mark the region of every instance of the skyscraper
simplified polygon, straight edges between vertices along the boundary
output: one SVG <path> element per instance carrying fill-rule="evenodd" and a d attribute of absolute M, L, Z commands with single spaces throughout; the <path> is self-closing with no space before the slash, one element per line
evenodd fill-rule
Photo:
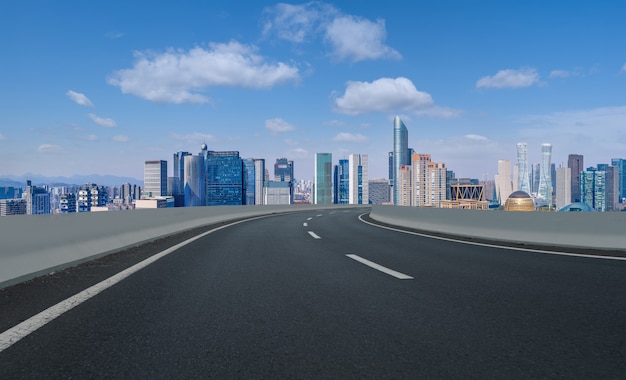
<path fill-rule="evenodd" d="M 161 197 L 167 195 L 167 161 L 163 160 L 156 160 L 152 161 L 145 161 L 144 172 L 144 197 Z"/>
<path fill-rule="evenodd" d="M 571 202 L 582 202 L 581 191 L 581 173 L 584 169 L 583 156 L 576 154 L 569 154 L 568 159 L 568 166 L 571 170 Z"/>
<path fill-rule="evenodd" d="M 617 168 L 618 174 L 618 198 L 620 203 L 626 203 L 626 159 L 618 158 L 612 158 L 611 165 Z"/>
<path fill-rule="evenodd" d="M 599 211 L 607 211 L 606 198 L 606 172 L 592 167 L 581 172 L 580 183 L 581 201 Z"/>
<path fill-rule="evenodd" d="M 338 165 L 335 166 L 334 171 L 334 184 L 333 188 L 334 198 L 334 204 L 350 204 L 350 169 L 349 160 L 345 159 L 340 159 Z"/>
<path fill-rule="evenodd" d="M 552 190 L 551 167 L 551 158 L 552 148 L 551 144 L 543 143 L 541 149 L 541 158 L 540 175 L 539 184 L 538 195 L 546 201 L 548 205 L 552 204 Z"/>
<path fill-rule="evenodd" d="M 411 157 L 411 164 L 409 167 L 411 171 L 410 180 L 411 184 L 410 186 L 411 198 L 410 205 L 417 207 L 424 206 L 428 203 L 427 184 L 429 179 L 428 176 L 428 165 L 431 161 L 431 154 L 424 154 L 414 153 Z"/>
<path fill-rule="evenodd" d="M 513 191 L 511 176 L 511 162 L 508 160 L 498 160 L 498 172 L 495 177 L 495 184 L 497 200 L 500 205 L 504 205 L 507 199 Z"/>
<path fill-rule="evenodd" d="M 255 204 L 260 205 L 264 204 L 264 196 L 263 189 L 265 185 L 265 159 L 254 159 L 255 171 Z"/>
<path fill-rule="evenodd" d="M 556 168 L 556 206 L 557 210 L 571 203 L 571 168 L 567 167 L 567 168 Z"/>
<path fill-rule="evenodd" d="M 244 205 L 243 182 L 243 163 L 238 151 L 208 151 L 205 163 L 206 177 L 206 206 L 229 205 Z"/>
<path fill-rule="evenodd" d="M 256 183 L 255 166 L 254 159 L 243 159 L 244 173 L 244 204 L 249 205 L 255 205 L 256 191 Z"/>
<path fill-rule="evenodd" d="M 178 190 L 173 193 L 175 194 L 184 194 L 184 157 L 192 154 L 188 152 L 180 151 L 173 154 L 173 177 L 177 177 L 179 186 Z"/>
<path fill-rule="evenodd" d="M 293 161 L 289 160 L 285 158 L 278 158 L 274 166 L 274 182 L 284 182 L 288 184 L 289 192 L 290 196 L 290 203 L 288 204 L 293 204 L 293 190 L 294 174 Z"/>
<path fill-rule="evenodd" d="M 205 169 L 205 160 L 203 155 L 199 155 L 195 156 L 184 156 L 184 207 L 206 206 L 206 189 L 205 178 L 206 174 Z"/>
<path fill-rule="evenodd" d="M 518 171 L 517 184 L 517 188 L 514 190 L 520 190 L 525 192 L 529 194 L 531 193 L 530 183 L 530 179 L 528 167 L 527 150 L 527 142 L 521 142 L 517 144 L 517 165 Z"/>
<path fill-rule="evenodd" d="M 333 203 L 332 194 L 332 153 L 316 153 L 315 155 L 314 172 L 315 178 L 313 202 L 316 204 L 328 205 Z"/>
<path fill-rule="evenodd" d="M 369 193 L 368 154 L 351 154 L 349 157 L 349 204 L 369 204 Z"/>
<path fill-rule="evenodd" d="M 408 155 L 408 130 L 402 121 L 399 116 L 395 116 L 393 122 L 394 133 L 393 150 L 393 165 L 394 169 L 393 186 L 393 201 L 394 205 L 400 205 L 401 190 L 399 184 L 399 173 L 402 166 L 406 165 L 410 165 L 410 159 Z"/>

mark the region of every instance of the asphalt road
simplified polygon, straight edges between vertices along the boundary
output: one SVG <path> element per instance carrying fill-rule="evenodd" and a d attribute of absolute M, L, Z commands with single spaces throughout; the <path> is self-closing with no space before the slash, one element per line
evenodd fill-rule
<path fill-rule="evenodd" d="M 306 212 L 262 218 L 220 229 L 169 254 L 54 319 L 0 353 L 0 379 L 37 378 L 508 378 L 624 378 L 626 374 L 626 261 L 543 254 L 444 241 L 377 228 L 358 220 L 367 207 L 332 211 Z M 142 248 L 0 291 L 0 325 L 2 332 L 41 310 L 184 238 L 165 240 Z M 360 258 L 384 267 L 376 269 L 363 263 Z"/>

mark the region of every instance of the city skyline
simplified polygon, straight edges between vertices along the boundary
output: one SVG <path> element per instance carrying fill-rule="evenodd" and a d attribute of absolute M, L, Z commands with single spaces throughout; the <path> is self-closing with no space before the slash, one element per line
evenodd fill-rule
<path fill-rule="evenodd" d="M 626 155 L 626 133 L 621 125 L 626 113 L 622 90 L 626 84 L 626 56 L 616 48 L 626 28 L 620 18 L 626 4 L 597 4 L 576 8 L 557 1 L 542 5 L 456 2 L 405 5 L 404 9 L 342 2 L 322 3 L 235 2 L 226 4 L 189 3 L 187 8 L 171 4 L 150 4 L 148 15 L 143 4 L 87 4 L 77 8 L 67 3 L 34 2 L 35 6 L 21 2 L 1 5 L 5 19 L 0 25 L 0 46 L 9 58 L 0 63 L 0 104 L 0 176 L 33 174 L 68 177 L 87 174 L 127 176 L 141 180 L 145 160 L 168 160 L 170 172 L 173 151 L 195 151 L 204 142 L 214 151 L 239 151 L 243 158 L 264 158 L 268 163 L 283 156 L 295 162 L 295 179 L 313 180 L 314 153 L 327 152 L 337 161 L 357 152 L 368 154 L 370 179 L 388 177 L 388 152 L 393 151 L 393 117 L 398 114 L 409 130 L 408 146 L 418 153 L 430 153 L 461 177 L 494 179 L 498 160 L 515 161 L 515 145 L 522 140 L 528 144 L 528 165 L 540 162 L 541 143 L 552 143 L 552 162 L 566 167 L 568 154 L 582 154 L 590 167 Z"/>

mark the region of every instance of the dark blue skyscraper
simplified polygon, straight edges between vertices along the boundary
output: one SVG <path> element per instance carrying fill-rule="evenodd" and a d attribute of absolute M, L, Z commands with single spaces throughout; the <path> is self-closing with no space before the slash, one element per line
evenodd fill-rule
<path fill-rule="evenodd" d="M 220 152 L 208 151 L 205 164 L 206 168 L 206 192 L 207 206 L 222 205 L 244 205 L 244 188 L 243 183 L 244 175 L 243 162 L 237 151 L 230 151 Z"/>
<path fill-rule="evenodd" d="M 408 130 L 404 124 L 398 116 L 395 116 L 393 123 L 394 132 L 393 147 L 393 156 L 394 176 L 392 184 L 393 184 L 393 204 L 398 206 L 400 198 L 400 187 L 398 183 L 399 177 L 400 167 L 404 165 L 410 165 L 410 157 L 408 157 Z"/>
<path fill-rule="evenodd" d="M 244 204 L 249 205 L 255 205 L 256 181 L 255 159 L 243 159 L 244 175 Z"/>
<path fill-rule="evenodd" d="M 334 204 L 349 204 L 349 160 L 345 159 L 340 159 L 339 164 L 335 166 L 334 175 Z"/>

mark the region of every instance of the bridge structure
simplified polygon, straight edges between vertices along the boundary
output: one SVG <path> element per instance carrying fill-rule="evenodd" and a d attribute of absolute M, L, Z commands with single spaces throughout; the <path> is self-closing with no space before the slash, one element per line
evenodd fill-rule
<path fill-rule="evenodd" d="M 440 377 L 620 377 L 626 370 L 624 331 L 626 327 L 626 242 L 624 213 L 524 213 L 383 206 L 304 206 L 252 207 L 247 206 L 152 210 L 87 214 L 11 217 L 0 219 L 0 370 L 8 378 L 127 377 Z"/>

